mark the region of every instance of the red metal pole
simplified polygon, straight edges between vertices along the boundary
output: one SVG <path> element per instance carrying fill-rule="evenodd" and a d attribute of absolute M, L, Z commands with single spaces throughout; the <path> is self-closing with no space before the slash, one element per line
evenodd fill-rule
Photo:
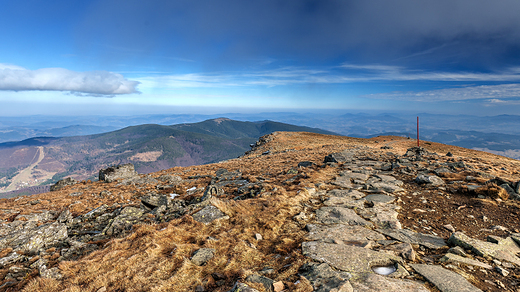
<path fill-rule="evenodd" d="M 417 117 L 417 146 L 420 147 L 419 136 L 419 117 Z"/>

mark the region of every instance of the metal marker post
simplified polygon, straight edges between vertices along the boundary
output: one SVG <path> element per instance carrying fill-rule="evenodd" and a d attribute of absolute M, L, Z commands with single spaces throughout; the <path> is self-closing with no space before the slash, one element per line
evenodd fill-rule
<path fill-rule="evenodd" d="M 419 117 L 417 117 L 417 147 L 420 147 L 419 132 Z"/>

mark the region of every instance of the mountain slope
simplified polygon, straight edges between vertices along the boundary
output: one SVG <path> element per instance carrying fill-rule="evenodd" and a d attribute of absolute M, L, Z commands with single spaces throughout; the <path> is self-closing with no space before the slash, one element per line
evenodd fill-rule
<path fill-rule="evenodd" d="M 133 163 L 138 172 L 145 173 L 174 167 L 217 162 L 243 155 L 260 136 L 277 131 L 306 131 L 332 134 L 322 130 L 268 121 L 258 122 L 243 122 L 220 118 L 199 123 L 168 126 L 151 124 L 127 127 L 116 131 L 94 135 L 56 138 L 50 137 L 33 138 L 18 142 L 0 143 L 0 176 L 0 186 L 13 190 L 23 187 L 52 183 L 66 176 L 72 176 L 78 179 L 94 179 L 99 169 L 116 164 Z M 33 175 L 29 178 L 15 176 L 34 163 L 37 151 L 43 151 L 43 160 L 30 170 Z M 17 186 L 9 186 L 12 181 L 18 182 Z"/>

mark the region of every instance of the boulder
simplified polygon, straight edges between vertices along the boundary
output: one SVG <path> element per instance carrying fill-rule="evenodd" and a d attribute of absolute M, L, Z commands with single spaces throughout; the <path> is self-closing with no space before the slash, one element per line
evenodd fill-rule
<path fill-rule="evenodd" d="M 420 174 L 415 178 L 415 182 L 419 184 L 426 184 L 432 186 L 440 186 L 445 184 L 443 180 L 440 178 L 434 175 L 430 175 Z"/>
<path fill-rule="evenodd" d="M 138 175 L 134 168 L 134 165 L 129 163 L 130 164 L 119 165 L 110 167 L 106 169 L 103 169 L 99 171 L 99 180 L 102 181 L 109 183 L 119 179 L 127 179 L 136 178 Z"/>
<path fill-rule="evenodd" d="M 50 190 L 51 192 L 60 190 L 61 189 L 64 187 L 72 185 L 74 185 L 79 182 L 78 181 L 74 179 L 69 177 L 70 178 L 67 178 L 60 180 L 50 187 Z"/>
<path fill-rule="evenodd" d="M 101 233 L 109 236 L 116 236 L 123 235 L 127 232 L 132 229 L 133 225 L 139 222 L 144 212 L 143 210 L 133 207 L 125 207 L 118 216 L 111 220 L 110 220 L 108 224 Z"/>
<path fill-rule="evenodd" d="M 4 237 L 0 238 L 0 249 L 11 247 L 18 251 L 21 251 L 28 254 L 35 254 L 45 248 L 56 245 L 57 245 L 68 237 L 67 228 L 66 224 L 55 222 L 53 223 L 49 223 L 33 228 L 25 228 L 11 233 Z"/>

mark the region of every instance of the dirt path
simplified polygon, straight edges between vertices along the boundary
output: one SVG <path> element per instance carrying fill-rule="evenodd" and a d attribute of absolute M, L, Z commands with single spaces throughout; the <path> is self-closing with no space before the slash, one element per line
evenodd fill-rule
<path fill-rule="evenodd" d="M 36 159 L 36 162 L 32 163 L 31 165 L 24 169 L 12 179 L 12 183 L 4 190 L 6 191 L 11 191 L 16 190 L 18 186 L 22 183 L 26 182 L 26 183 L 31 179 L 31 175 L 32 171 L 44 158 L 45 157 L 43 147 L 39 146 L 38 145 L 38 150 L 39 150 L 35 155 L 33 159 L 33 160 Z"/>

